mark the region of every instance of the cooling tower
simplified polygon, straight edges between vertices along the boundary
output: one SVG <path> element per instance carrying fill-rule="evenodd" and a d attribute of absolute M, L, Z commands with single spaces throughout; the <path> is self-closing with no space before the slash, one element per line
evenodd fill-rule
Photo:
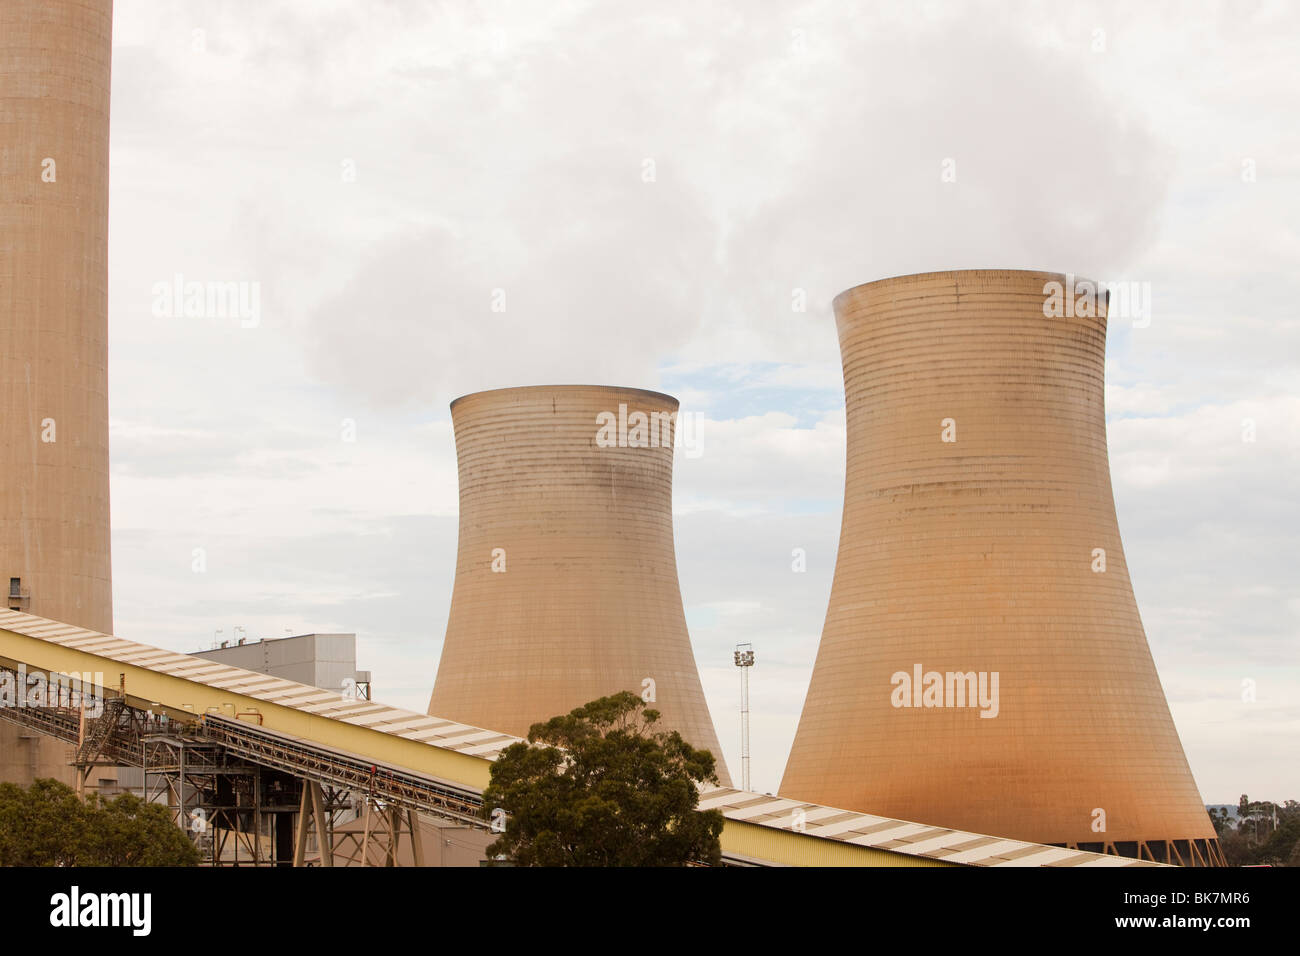
<path fill-rule="evenodd" d="M 1085 286 L 1051 273 L 977 270 L 903 276 L 852 288 L 835 299 L 847 407 L 847 468 L 841 537 L 828 613 L 813 674 L 782 784 L 782 796 L 1011 838 L 1114 852 L 1189 864 L 1220 861 L 1215 834 L 1189 769 L 1143 632 L 1118 531 L 1109 474 L 1103 389 L 1107 306 L 1090 307 Z"/>
<path fill-rule="evenodd" d="M 616 691 L 653 692 L 662 727 L 679 731 L 690 744 L 713 752 L 721 781 L 729 781 L 703 693 L 685 622 L 676 569 L 671 505 L 674 430 L 678 401 L 666 395 L 636 389 L 595 386 L 544 386 L 502 389 L 466 395 L 451 404 L 458 460 L 460 506 L 457 569 L 443 650 L 428 713 L 521 736 L 534 724 Z"/>
<path fill-rule="evenodd" d="M 107 377 L 107 234 L 111 0 L 5 0 L 0 5 L 0 279 L 0 579 L 9 607 L 104 632 L 112 632 L 109 520 Z M 68 746 L 48 738 L 23 736 L 11 725 L 0 722 L 0 777 L 26 783 L 35 775 L 74 779 L 67 765 Z"/>

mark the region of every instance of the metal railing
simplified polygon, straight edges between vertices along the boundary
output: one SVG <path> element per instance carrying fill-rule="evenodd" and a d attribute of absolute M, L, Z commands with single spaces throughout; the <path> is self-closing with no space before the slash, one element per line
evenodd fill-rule
<path fill-rule="evenodd" d="M 206 713 L 200 720 L 200 733 L 208 741 L 219 744 L 230 752 L 265 766 L 273 767 L 303 778 L 369 794 L 397 806 L 434 814 L 484 829 L 490 825 L 479 814 L 482 804 L 481 794 L 477 791 L 409 770 L 377 763 L 236 720 Z"/>

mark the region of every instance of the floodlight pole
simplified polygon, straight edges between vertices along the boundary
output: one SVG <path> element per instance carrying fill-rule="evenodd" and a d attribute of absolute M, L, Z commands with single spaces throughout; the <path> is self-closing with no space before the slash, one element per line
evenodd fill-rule
<path fill-rule="evenodd" d="M 742 790 L 749 791 L 751 787 L 750 766 L 750 724 L 749 701 L 749 670 L 754 664 L 755 656 L 750 643 L 737 644 L 734 654 L 734 662 L 741 672 L 741 750 Z"/>

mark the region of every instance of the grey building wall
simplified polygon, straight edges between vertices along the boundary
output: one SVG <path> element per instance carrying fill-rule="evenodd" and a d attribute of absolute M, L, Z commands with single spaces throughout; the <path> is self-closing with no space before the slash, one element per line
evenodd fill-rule
<path fill-rule="evenodd" d="M 192 656 L 201 657 L 232 666 L 342 693 L 348 680 L 361 683 L 369 683 L 369 672 L 356 670 L 355 633 L 317 634 L 313 633 L 284 638 L 268 639 L 220 648 L 192 652 Z"/>

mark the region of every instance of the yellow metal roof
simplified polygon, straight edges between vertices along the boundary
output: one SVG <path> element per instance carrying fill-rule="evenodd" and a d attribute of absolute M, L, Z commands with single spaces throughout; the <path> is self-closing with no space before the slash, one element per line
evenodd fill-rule
<path fill-rule="evenodd" d="M 481 790 L 487 785 L 489 763 L 518 737 L 333 692 L 9 610 L 0 610 L 0 661 L 62 673 L 101 673 L 109 690 L 121 683 L 134 707 L 152 708 L 177 717 L 210 713 L 247 719 L 255 714 L 262 726 L 347 753 L 385 762 Z M 1154 866 L 1159 864 L 960 831 L 728 788 L 702 791 L 700 809 L 719 809 L 728 820 L 721 839 L 725 853 L 784 865 Z"/>

